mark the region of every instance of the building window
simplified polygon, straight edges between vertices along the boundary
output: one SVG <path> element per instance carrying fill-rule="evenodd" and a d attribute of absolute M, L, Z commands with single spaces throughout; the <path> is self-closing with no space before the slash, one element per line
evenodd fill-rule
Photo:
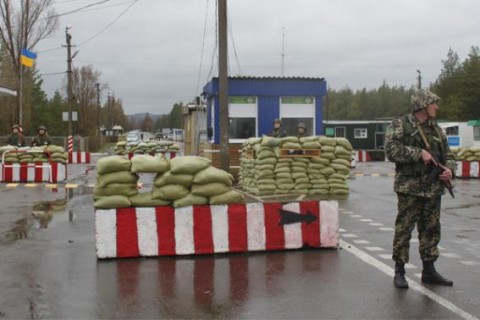
<path fill-rule="evenodd" d="M 365 128 L 358 128 L 354 129 L 354 138 L 357 139 L 366 139 L 367 137 L 367 129 Z"/>
<path fill-rule="evenodd" d="M 476 141 L 480 141 L 480 128 L 479 126 L 475 126 L 473 127 L 474 131 L 474 140 Z"/>
<path fill-rule="evenodd" d="M 253 96 L 229 96 L 229 138 L 230 142 L 243 142 L 244 140 L 257 135 L 257 116 L 258 112 L 257 101 L 257 97 Z"/>
<path fill-rule="evenodd" d="M 344 127 L 335 127 L 335 137 L 344 138 L 346 137 L 346 128 Z"/>
<path fill-rule="evenodd" d="M 455 135 L 455 136 L 459 134 L 459 127 L 457 126 L 452 126 L 450 127 L 446 127 L 444 128 L 446 133 L 446 135 L 450 136 Z"/>
<path fill-rule="evenodd" d="M 295 97 L 280 97 L 280 117 L 282 120 L 284 127 L 288 134 L 293 136 L 297 134 L 297 128 L 298 124 L 303 123 L 306 127 L 307 131 L 307 135 L 315 135 L 315 97 L 305 96 L 297 96 Z"/>

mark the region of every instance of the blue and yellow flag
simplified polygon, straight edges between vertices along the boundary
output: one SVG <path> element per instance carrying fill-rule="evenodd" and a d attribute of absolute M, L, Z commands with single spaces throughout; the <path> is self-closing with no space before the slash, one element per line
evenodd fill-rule
<path fill-rule="evenodd" d="M 27 67 L 32 67 L 37 56 L 35 53 L 26 49 L 22 49 L 20 59 L 21 64 Z"/>

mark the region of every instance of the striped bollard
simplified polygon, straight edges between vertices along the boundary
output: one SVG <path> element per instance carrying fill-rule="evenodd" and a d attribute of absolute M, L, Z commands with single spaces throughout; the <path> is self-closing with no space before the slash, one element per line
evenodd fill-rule
<path fill-rule="evenodd" d="M 74 136 L 70 135 L 68 137 L 68 150 L 69 154 L 71 152 L 73 152 L 73 137 Z"/>

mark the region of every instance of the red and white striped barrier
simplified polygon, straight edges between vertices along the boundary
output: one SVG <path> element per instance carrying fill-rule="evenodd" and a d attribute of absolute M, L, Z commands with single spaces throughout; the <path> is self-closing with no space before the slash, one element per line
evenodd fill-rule
<path fill-rule="evenodd" d="M 156 154 L 162 154 L 164 155 L 166 159 L 172 159 L 176 157 L 176 152 L 160 151 L 162 152 L 154 152 L 148 153 L 153 156 Z M 135 153 L 129 152 L 127 155 L 127 157 L 129 160 L 134 156 L 137 154 Z"/>
<path fill-rule="evenodd" d="M 457 161 L 456 164 L 456 177 L 463 178 L 480 178 L 480 168 L 479 161 Z"/>
<path fill-rule="evenodd" d="M 68 152 L 68 162 L 69 164 L 84 163 L 90 163 L 90 152 Z"/>
<path fill-rule="evenodd" d="M 67 176 L 67 165 L 60 163 L 53 162 L 51 163 L 2 163 L 1 178 L 1 182 L 60 182 L 66 180 Z"/>
<path fill-rule="evenodd" d="M 73 136 L 69 135 L 67 141 L 67 149 L 69 153 L 72 152 L 73 152 Z"/>
<path fill-rule="evenodd" d="M 98 258 L 115 258 L 207 254 L 220 253 L 298 249 L 306 246 L 316 248 L 337 248 L 339 243 L 338 218 L 338 201 L 306 201 L 286 204 L 276 203 L 261 203 L 218 205 L 204 205 L 175 208 L 168 206 L 149 208 L 104 209 L 95 211 L 96 235 L 96 249 Z M 287 214 L 291 218 L 285 219 L 283 214 Z"/>
<path fill-rule="evenodd" d="M 371 158 L 371 156 L 369 152 L 364 150 L 355 150 L 355 161 L 358 162 L 363 162 L 372 161 Z"/>

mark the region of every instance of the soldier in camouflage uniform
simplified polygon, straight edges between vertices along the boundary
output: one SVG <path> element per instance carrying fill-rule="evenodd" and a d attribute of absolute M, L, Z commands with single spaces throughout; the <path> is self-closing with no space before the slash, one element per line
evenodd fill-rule
<path fill-rule="evenodd" d="M 434 263 L 439 256 L 438 245 L 440 238 L 440 221 L 441 197 L 445 192 L 444 184 L 451 182 L 455 165 L 454 159 L 447 142 L 446 135 L 435 120 L 440 98 L 428 90 L 420 89 L 411 96 L 412 108 L 412 113 L 393 120 L 386 134 L 386 154 L 389 160 L 396 163 L 396 172 L 394 186 L 398 199 L 398 212 L 395 224 L 395 232 L 393 244 L 393 259 L 395 263 L 395 270 L 394 285 L 398 288 L 408 288 L 408 283 L 405 278 L 405 270 L 404 266 L 409 260 L 409 244 L 412 232 L 416 223 L 418 232 L 420 255 L 423 263 L 422 282 L 426 283 L 450 286 L 454 283 L 444 278 L 435 270 Z M 436 163 L 444 171 L 432 180 L 429 176 Z"/>
<path fill-rule="evenodd" d="M 46 127 L 42 125 L 38 127 L 37 132 L 38 133 L 36 137 L 33 140 L 31 144 L 33 146 L 40 146 L 49 145 L 51 144 L 51 140 L 47 132 Z"/>
<path fill-rule="evenodd" d="M 14 124 L 11 128 L 11 133 L 7 138 L 6 144 L 14 146 L 17 147 L 21 147 L 25 146 L 25 141 L 22 134 L 20 126 L 18 124 Z"/>

